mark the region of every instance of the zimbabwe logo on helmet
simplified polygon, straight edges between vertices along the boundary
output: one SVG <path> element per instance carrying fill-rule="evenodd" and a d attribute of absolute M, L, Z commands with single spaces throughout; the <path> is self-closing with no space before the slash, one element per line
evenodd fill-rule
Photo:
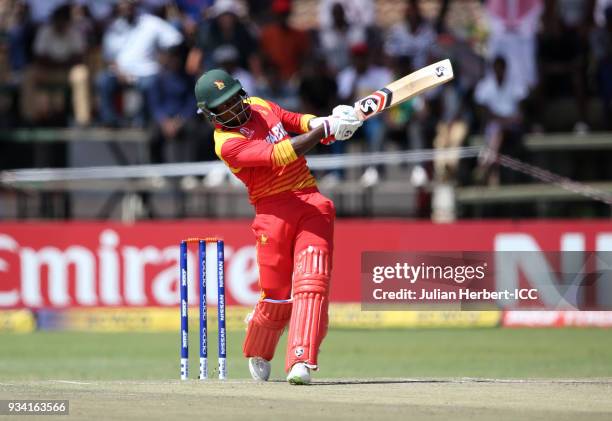
<path fill-rule="evenodd" d="M 221 80 L 216 80 L 213 82 L 215 86 L 216 86 L 218 90 L 221 90 L 225 88 L 225 83 Z"/>

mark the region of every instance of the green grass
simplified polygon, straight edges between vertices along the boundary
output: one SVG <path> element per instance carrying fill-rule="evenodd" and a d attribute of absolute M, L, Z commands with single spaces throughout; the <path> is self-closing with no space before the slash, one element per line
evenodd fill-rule
<path fill-rule="evenodd" d="M 612 330 L 596 329 L 442 329 L 420 330 L 339 330 L 331 330 L 323 345 L 320 357 L 321 373 L 316 377 L 357 378 L 386 377 L 447 377 L 526 378 L 567 378 L 612 377 Z M 178 334 L 39 332 L 32 334 L 0 334 L 0 380 L 89 379 L 112 380 L 176 379 L 178 375 Z M 228 336 L 228 368 L 230 378 L 248 378 L 248 371 L 240 350 L 244 332 L 230 332 Z M 197 375 L 198 345 L 196 335 L 191 333 L 191 378 Z M 280 379 L 283 374 L 284 338 L 276 355 L 273 376 Z M 210 332 L 211 365 L 216 368 L 216 332 Z"/>

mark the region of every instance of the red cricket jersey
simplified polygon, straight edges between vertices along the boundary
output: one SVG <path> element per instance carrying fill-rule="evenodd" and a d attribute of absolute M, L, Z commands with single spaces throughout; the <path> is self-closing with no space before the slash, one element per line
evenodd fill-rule
<path fill-rule="evenodd" d="M 288 132 L 301 134 L 308 131 L 308 123 L 313 115 L 293 113 L 283 109 L 276 104 L 256 97 L 251 97 L 249 101 L 252 112 L 250 120 L 245 124 L 237 128 L 226 128 L 216 124 L 214 136 L 216 154 L 247 187 L 250 201 L 254 205 L 260 198 L 286 191 L 293 191 L 316 186 L 316 181 L 310 172 L 304 157 L 296 157 Z"/>

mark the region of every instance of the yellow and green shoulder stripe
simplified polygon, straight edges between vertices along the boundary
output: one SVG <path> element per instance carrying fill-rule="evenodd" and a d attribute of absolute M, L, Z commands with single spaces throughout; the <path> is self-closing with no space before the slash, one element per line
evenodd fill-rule
<path fill-rule="evenodd" d="M 227 161 L 223 158 L 222 153 L 222 148 L 224 143 L 231 139 L 235 138 L 246 139 L 246 137 L 240 133 L 234 132 L 228 132 L 220 130 L 215 130 L 214 133 L 215 153 L 230 169 L 234 173 L 240 172 L 241 168 L 237 168 L 231 167 Z"/>
<path fill-rule="evenodd" d="M 284 166 L 294 161 L 298 158 L 292 145 L 290 139 L 287 139 L 275 144 L 273 148 L 272 159 L 274 166 Z"/>

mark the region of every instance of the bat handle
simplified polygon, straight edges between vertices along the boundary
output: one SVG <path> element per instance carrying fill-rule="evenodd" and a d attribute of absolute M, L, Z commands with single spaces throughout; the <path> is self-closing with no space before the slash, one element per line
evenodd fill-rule
<path fill-rule="evenodd" d="M 369 117 L 365 115 L 360 108 L 360 101 L 356 101 L 358 102 L 355 102 L 354 107 L 355 113 L 359 121 L 364 121 Z"/>

